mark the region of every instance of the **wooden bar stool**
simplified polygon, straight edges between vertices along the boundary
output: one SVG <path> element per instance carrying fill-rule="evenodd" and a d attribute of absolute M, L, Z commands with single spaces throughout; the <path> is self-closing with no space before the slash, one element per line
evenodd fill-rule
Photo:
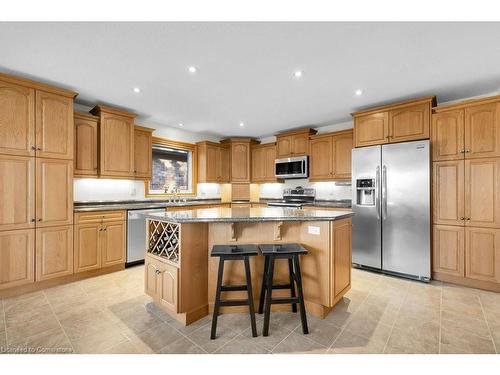
<path fill-rule="evenodd" d="M 299 260 L 299 255 L 309 253 L 306 249 L 298 244 L 293 243 L 289 244 L 269 244 L 259 245 L 259 249 L 265 258 L 265 262 L 258 313 L 262 314 L 265 308 L 263 335 L 268 337 L 271 305 L 274 304 L 292 304 L 292 312 L 297 312 L 296 304 L 300 304 L 300 313 L 303 333 L 308 335 L 308 329 L 306 313 L 304 302 L 300 267 Z M 276 259 L 287 259 L 289 268 L 289 284 L 273 284 L 274 266 Z M 291 297 L 272 298 L 272 289 L 290 289 Z M 296 295 L 295 284 L 296 284 L 298 297 Z"/>
<path fill-rule="evenodd" d="M 211 252 L 211 257 L 220 257 L 219 262 L 215 302 L 214 307 L 211 334 L 211 339 L 216 339 L 217 322 L 220 306 L 239 306 L 248 305 L 251 322 L 252 336 L 256 337 L 257 333 L 254 306 L 251 279 L 251 275 L 249 261 L 249 257 L 258 255 L 258 249 L 256 245 L 214 245 Z M 246 284 L 242 285 L 222 285 L 225 260 L 243 260 L 245 268 Z M 247 299 L 235 300 L 221 300 L 221 292 L 238 291 L 243 291 L 247 290 Z"/>

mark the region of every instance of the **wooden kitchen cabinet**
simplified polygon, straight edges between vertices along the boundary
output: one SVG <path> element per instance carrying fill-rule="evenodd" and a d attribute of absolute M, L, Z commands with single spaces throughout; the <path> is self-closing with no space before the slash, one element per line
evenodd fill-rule
<path fill-rule="evenodd" d="M 35 109 L 35 89 L 0 80 L 0 154 L 16 155 L 23 156 L 35 156 L 35 117 L 34 113 Z"/>
<path fill-rule="evenodd" d="M 250 173 L 251 169 L 250 162 L 250 141 L 231 141 L 230 148 L 231 172 L 231 182 L 250 182 Z"/>
<path fill-rule="evenodd" d="M 180 312 L 179 305 L 178 290 L 179 286 L 178 280 L 179 276 L 177 267 L 160 260 L 156 257 L 150 254 L 146 254 L 145 261 L 145 293 L 152 297 L 157 304 L 174 314 Z"/>
<path fill-rule="evenodd" d="M 276 182 L 275 171 L 276 146 L 273 142 L 269 144 L 256 145 L 252 146 L 252 153 L 251 157 L 252 163 L 252 182 Z"/>
<path fill-rule="evenodd" d="M 230 176 L 230 152 L 228 147 L 214 142 L 205 141 L 197 143 L 198 157 L 198 182 L 202 182 L 211 183 L 209 182 L 220 183 L 229 182 Z"/>
<path fill-rule="evenodd" d="M 465 173 L 464 171 L 465 165 L 463 160 L 452 160 L 433 163 L 432 193 L 433 205 L 433 223 L 437 224 L 454 225 L 464 225 L 465 215 L 465 192 L 464 179 Z"/>
<path fill-rule="evenodd" d="M 317 132 L 313 129 L 309 128 L 306 128 L 295 131 L 277 134 L 276 137 L 276 157 L 279 158 L 308 155 L 309 153 L 309 136 L 314 134 Z"/>
<path fill-rule="evenodd" d="M 92 270 L 101 269 L 102 259 L 100 240 L 101 226 L 99 223 L 91 223 L 89 224 L 81 224 L 75 225 L 74 234 L 74 272 L 77 273 Z"/>
<path fill-rule="evenodd" d="M 500 99 L 495 102 L 465 107 L 465 158 L 471 158 L 496 157 L 500 156 Z"/>
<path fill-rule="evenodd" d="M 134 178 L 134 121 L 135 115 L 131 113 L 104 106 L 96 106 L 90 112 L 99 117 L 99 124 L 100 147 L 99 158 L 99 172 L 101 177 L 120 178 Z"/>
<path fill-rule="evenodd" d="M 472 279 L 500 283 L 500 229 L 480 228 L 465 228 L 465 277 Z"/>
<path fill-rule="evenodd" d="M 464 159 L 465 141 L 465 133 L 464 110 L 460 109 L 459 110 L 436 113 L 432 114 L 432 130 L 431 134 L 432 154 L 432 161 L 453 160 Z"/>
<path fill-rule="evenodd" d="M 36 154 L 37 157 L 64 159 L 73 159 L 74 145 L 73 98 L 36 90 L 36 145 L 37 149 Z"/>
<path fill-rule="evenodd" d="M 429 138 L 430 134 L 431 110 L 436 101 L 436 97 L 424 97 L 416 99 L 375 108 L 359 111 L 352 114 L 354 118 L 354 141 L 355 147 L 361 147 L 365 146 L 416 140 Z"/>
<path fill-rule="evenodd" d="M 331 289 L 331 298 L 330 305 L 332 305 L 345 294 L 346 290 L 350 289 L 351 283 L 352 251 L 352 219 L 337 221 L 331 223 L 332 227 L 331 234 L 332 238 L 331 239 L 333 246 L 331 260 L 332 277 L 334 277 L 330 284 L 334 286 Z"/>
<path fill-rule="evenodd" d="M 0 230 L 4 230 L 30 228 L 34 228 L 35 222 L 35 158 L 10 155 L 0 155 Z"/>
<path fill-rule="evenodd" d="M 454 276 L 463 277 L 465 276 L 465 228 L 461 226 L 433 225 L 433 254 L 432 269 L 434 273 L 440 273 Z"/>
<path fill-rule="evenodd" d="M 134 172 L 135 178 L 140 179 L 150 179 L 152 172 L 152 135 L 153 129 L 142 127 L 136 125 L 134 128 Z"/>
<path fill-rule="evenodd" d="M 500 228 L 500 158 L 481 158 L 465 160 L 465 225 L 468 226 L 485 227 Z"/>
<path fill-rule="evenodd" d="M 98 134 L 99 130 L 98 125 L 99 118 L 90 114 L 76 113 L 74 115 L 74 149 L 74 176 L 91 177 L 98 177 Z"/>
<path fill-rule="evenodd" d="M 35 244 L 35 229 L 20 229 L 9 231 L 0 231 L 0 290 L 18 286 L 26 284 L 33 283 L 35 279 Z"/>
<path fill-rule="evenodd" d="M 126 224 L 122 221 L 118 221 L 116 222 L 106 223 L 102 225 L 102 235 L 101 241 L 102 251 L 101 249 L 102 257 L 102 267 L 107 267 L 112 265 L 125 263 L 126 259 Z"/>
<path fill-rule="evenodd" d="M 71 160 L 36 158 L 36 227 L 42 227 L 72 224 L 73 220 L 73 161 Z"/>
<path fill-rule="evenodd" d="M 310 142 L 310 175 L 309 180 L 314 181 L 343 180 L 351 180 L 351 158 L 353 143 L 353 134 L 352 130 L 338 132 L 312 136 Z"/>
<path fill-rule="evenodd" d="M 67 225 L 65 226 L 55 226 L 36 229 L 36 281 L 41 281 L 73 274 L 73 225 Z"/>

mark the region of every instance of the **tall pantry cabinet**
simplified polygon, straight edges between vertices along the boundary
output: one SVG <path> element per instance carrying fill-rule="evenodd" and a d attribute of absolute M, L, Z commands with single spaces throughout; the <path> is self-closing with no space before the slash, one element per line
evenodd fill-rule
<path fill-rule="evenodd" d="M 33 282 L 73 274 L 73 101 L 76 93 L 27 80 L 0 74 L 0 290 Z"/>
<path fill-rule="evenodd" d="M 439 280 L 454 282 L 476 287 L 500 291 L 500 96 L 473 100 L 452 105 L 435 107 L 432 119 L 433 197 L 433 277 Z"/>

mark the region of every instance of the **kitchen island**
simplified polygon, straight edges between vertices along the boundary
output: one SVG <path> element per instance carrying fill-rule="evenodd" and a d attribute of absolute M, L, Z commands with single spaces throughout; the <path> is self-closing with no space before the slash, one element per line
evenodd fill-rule
<path fill-rule="evenodd" d="M 323 319 L 350 288 L 351 276 L 352 211 L 303 210 L 287 208 L 265 208 L 214 208 L 145 214 L 147 221 L 147 236 L 145 266 L 145 292 L 153 298 L 157 306 L 167 312 L 186 326 L 212 311 L 215 292 L 218 258 L 210 258 L 210 248 L 216 244 L 232 244 L 299 243 L 310 252 L 301 258 L 301 264 L 304 294 L 307 312 Z M 243 284 L 245 279 L 243 264 L 237 261 L 225 263 L 224 284 Z M 262 256 L 251 257 L 252 286 L 256 305 L 258 301 L 264 263 Z M 277 261 L 274 281 L 286 283 L 288 279 L 288 263 Z M 246 307 L 223 307 L 220 313 L 245 311 Z M 290 309 L 289 305 L 273 305 L 271 310 L 283 310 Z M 231 298 L 246 298 L 246 292 L 231 293 Z M 277 296 L 286 295 L 287 290 L 277 290 L 272 293 Z"/>

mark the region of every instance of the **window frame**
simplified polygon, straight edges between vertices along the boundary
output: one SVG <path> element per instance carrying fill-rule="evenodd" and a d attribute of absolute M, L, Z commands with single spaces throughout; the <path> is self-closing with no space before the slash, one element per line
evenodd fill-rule
<path fill-rule="evenodd" d="M 160 145 L 175 148 L 179 148 L 191 151 L 192 162 L 191 173 L 192 188 L 192 192 L 188 193 L 183 193 L 181 192 L 177 194 L 178 196 L 191 197 L 196 196 L 197 194 L 198 167 L 197 148 L 196 144 L 190 143 L 175 141 L 165 138 L 152 136 L 152 145 Z M 171 193 L 154 193 L 150 192 L 149 187 L 150 180 L 145 180 L 145 197 L 170 197 L 174 195 Z M 151 167 L 152 168 L 153 163 L 152 162 Z"/>

